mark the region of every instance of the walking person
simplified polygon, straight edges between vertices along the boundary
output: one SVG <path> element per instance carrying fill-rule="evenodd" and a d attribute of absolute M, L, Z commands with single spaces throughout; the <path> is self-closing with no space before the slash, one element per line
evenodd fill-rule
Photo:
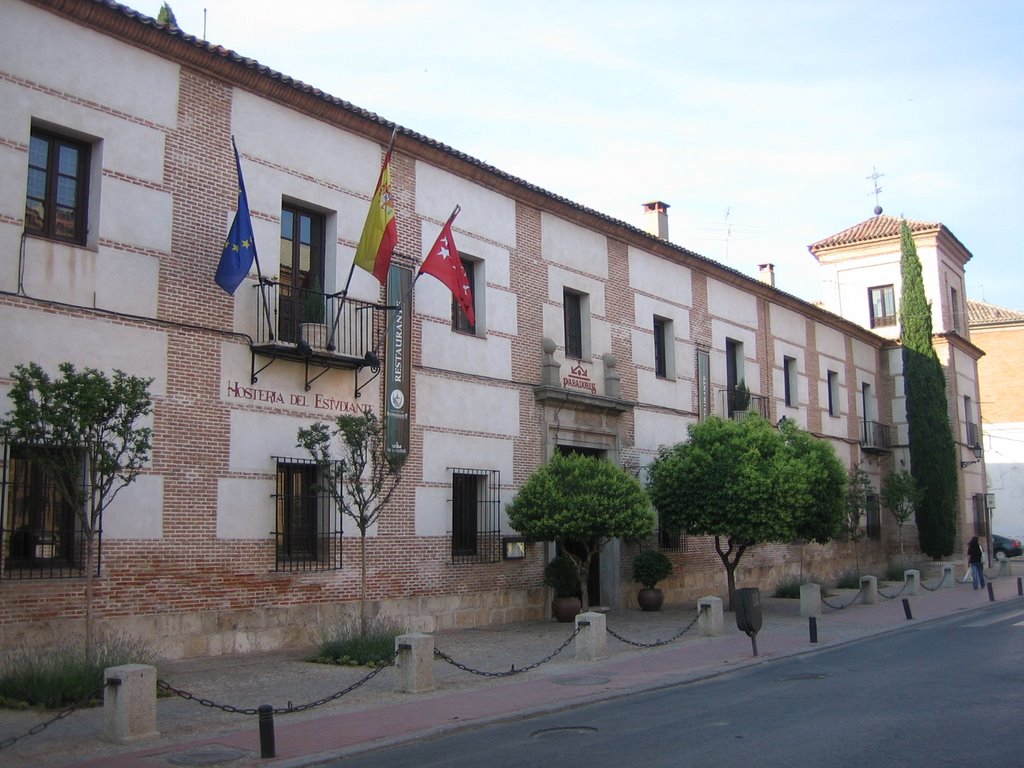
<path fill-rule="evenodd" d="M 977 590 L 985 586 L 985 581 L 983 569 L 983 552 L 977 536 L 973 536 L 970 540 L 967 547 L 968 561 L 972 576 L 972 581 L 973 589 Z"/>

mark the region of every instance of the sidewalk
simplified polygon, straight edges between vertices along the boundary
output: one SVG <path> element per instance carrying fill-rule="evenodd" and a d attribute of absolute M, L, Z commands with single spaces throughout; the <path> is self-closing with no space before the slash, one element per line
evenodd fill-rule
<path fill-rule="evenodd" d="M 289 766 L 313 765 L 326 759 L 494 720 L 572 707 L 582 703 L 700 679 L 786 656 L 811 652 L 867 637 L 917 626 L 924 622 L 991 606 L 987 592 L 959 583 L 952 589 L 924 590 L 917 597 L 898 594 L 902 585 L 882 585 L 878 604 L 862 605 L 854 590 L 833 592 L 826 605 L 816 622 L 818 643 L 811 644 L 809 620 L 799 616 L 799 601 L 762 596 L 763 626 L 757 637 L 758 657 L 753 656 L 750 638 L 736 630 L 734 614 L 726 612 L 724 636 L 700 638 L 696 625 L 672 643 L 643 649 L 608 636 L 607 658 L 593 662 L 576 662 L 572 643 L 548 662 L 521 674 L 503 677 L 475 675 L 439 659 L 434 662 L 435 690 L 419 694 L 395 693 L 395 670 L 388 667 L 356 690 L 318 707 L 274 717 L 275 759 L 261 759 L 257 716 L 229 712 L 176 696 L 157 701 L 158 738 L 141 744 L 117 745 L 102 741 L 103 708 L 80 710 L 0 752 L 0 763 L 11 768 L 73 765 L 82 768 L 155 768 L 174 765 Z M 158 678 L 199 699 L 240 709 L 298 706 L 328 698 L 366 677 L 367 668 L 344 668 L 308 663 L 301 652 L 192 659 L 160 664 Z M 503 673 L 545 660 L 573 634 L 574 626 L 547 620 L 439 633 L 434 637 L 435 647 L 456 662 L 474 670 Z M 628 640 L 642 645 L 670 639 L 694 621 L 696 614 L 692 607 L 670 606 L 655 614 L 620 608 L 607 612 L 607 629 Z M 20 735 L 54 715 L 46 712 L 0 710 L 0 740 Z M 1017 577 L 1001 577 L 992 583 L 996 602 L 1018 601 Z M 903 598 L 907 598 L 913 619 L 906 618 Z"/>

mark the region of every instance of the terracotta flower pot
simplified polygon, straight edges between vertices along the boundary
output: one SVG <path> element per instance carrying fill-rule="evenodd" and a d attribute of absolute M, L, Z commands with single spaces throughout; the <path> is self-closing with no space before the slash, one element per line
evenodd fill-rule
<path fill-rule="evenodd" d="M 566 623 L 574 621 L 575 617 L 581 612 L 582 604 L 580 598 L 576 597 L 555 597 L 552 602 L 552 614 L 557 621 Z"/>

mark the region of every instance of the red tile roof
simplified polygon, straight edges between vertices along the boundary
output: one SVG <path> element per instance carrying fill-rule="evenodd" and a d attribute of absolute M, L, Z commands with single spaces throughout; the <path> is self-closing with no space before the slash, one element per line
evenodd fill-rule
<path fill-rule="evenodd" d="M 974 300 L 967 300 L 969 326 L 1024 323 L 1024 311 L 1010 309 Z"/>
<path fill-rule="evenodd" d="M 808 247 L 813 252 L 817 250 L 884 239 L 896 238 L 900 237 L 900 225 L 904 219 L 898 217 L 886 215 L 878 215 L 814 243 Z M 941 223 L 924 222 L 907 219 L 906 221 L 912 233 L 937 231 L 942 227 Z"/>

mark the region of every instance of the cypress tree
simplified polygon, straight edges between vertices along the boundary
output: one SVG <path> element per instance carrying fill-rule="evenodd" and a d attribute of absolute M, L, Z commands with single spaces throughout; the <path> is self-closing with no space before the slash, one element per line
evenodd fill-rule
<path fill-rule="evenodd" d="M 921 551 L 935 559 L 950 555 L 954 550 L 956 530 L 957 486 L 956 452 L 950 427 L 945 375 L 932 344 L 931 307 L 925 296 L 921 265 L 908 224 L 903 220 L 901 227 L 901 279 L 900 318 L 911 472 L 921 492 L 921 501 L 916 510 L 916 520 Z"/>

